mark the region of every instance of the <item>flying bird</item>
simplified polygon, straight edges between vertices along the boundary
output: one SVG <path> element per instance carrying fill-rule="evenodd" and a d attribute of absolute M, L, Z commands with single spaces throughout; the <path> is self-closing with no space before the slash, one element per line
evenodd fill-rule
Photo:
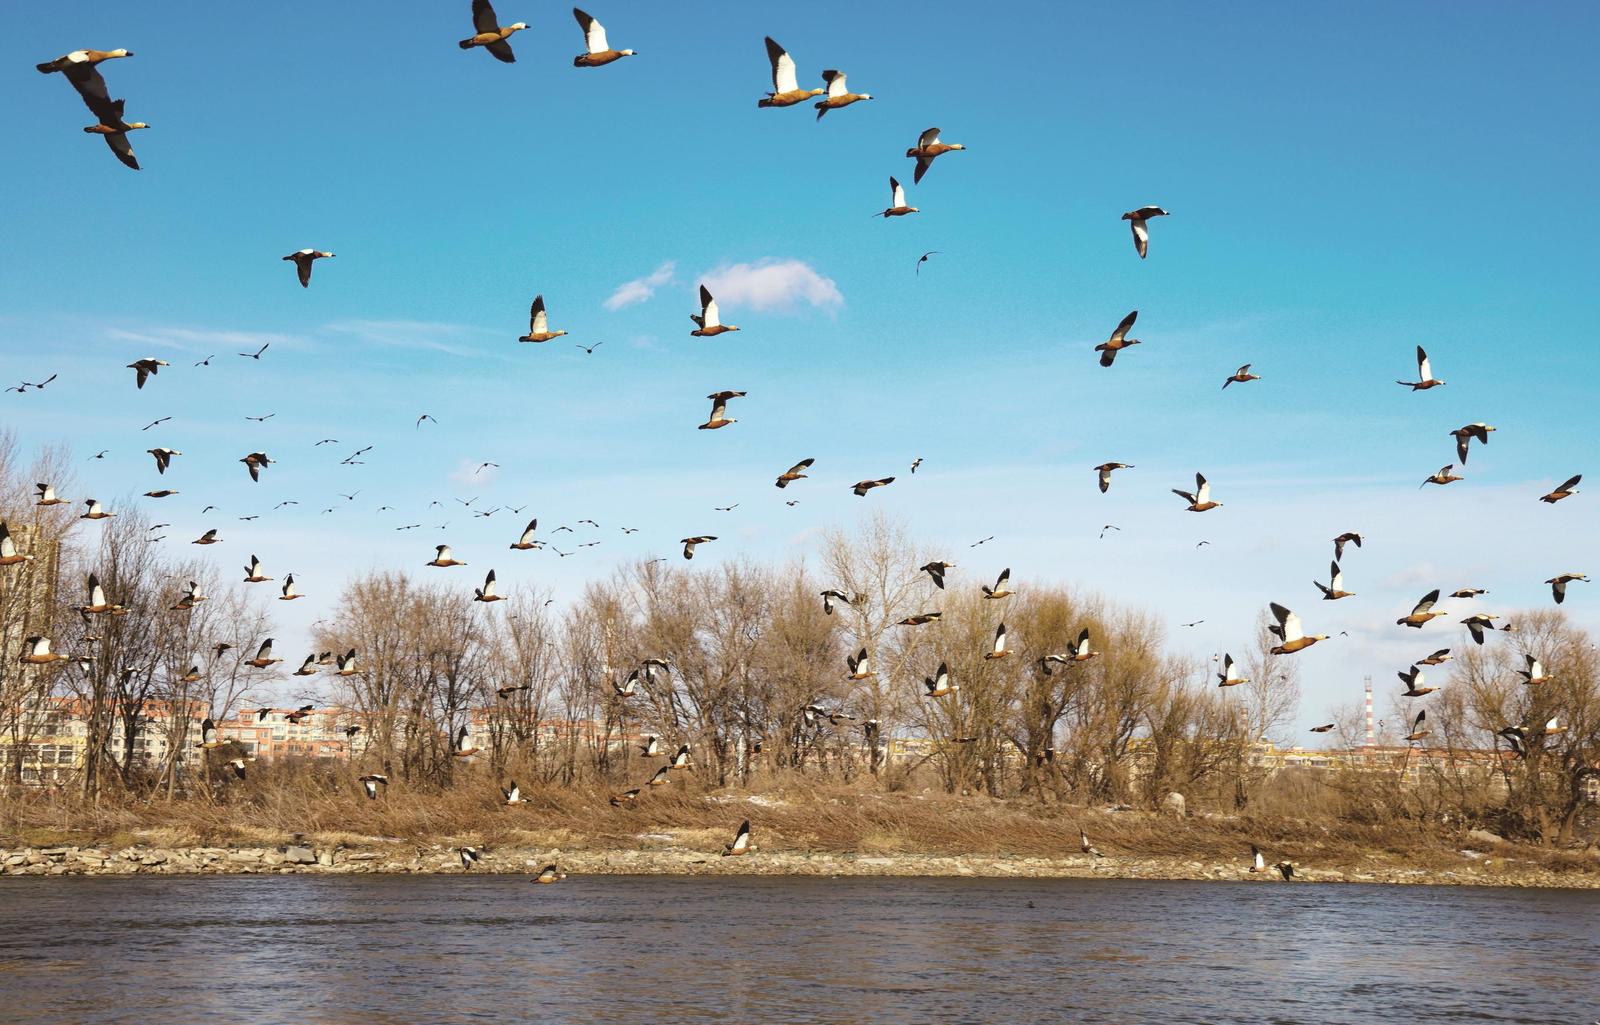
<path fill-rule="evenodd" d="M 1260 376 L 1249 373 L 1252 364 L 1247 363 L 1241 366 L 1231 375 L 1226 378 L 1222 387 L 1224 391 L 1231 383 L 1246 383 L 1261 380 Z"/>
<path fill-rule="evenodd" d="M 884 478 L 871 480 L 862 480 L 852 486 L 852 492 L 859 497 L 863 497 L 871 490 L 891 484 L 896 478 L 892 476 Z"/>
<path fill-rule="evenodd" d="M 485 49 L 498 60 L 504 63 L 515 63 L 515 56 L 508 42 L 511 35 L 528 27 L 526 23 L 520 21 L 501 28 L 496 14 L 489 0 L 472 0 L 472 15 L 474 35 L 458 42 L 459 47 L 466 51 L 478 46 Z"/>
<path fill-rule="evenodd" d="M 1419 629 L 1432 619 L 1441 617 L 1447 614 L 1443 611 L 1434 611 L 1434 607 L 1440 597 L 1440 589 L 1435 589 L 1423 597 L 1413 608 L 1411 612 L 1397 620 L 1395 624 Z"/>
<path fill-rule="evenodd" d="M 1363 538 L 1361 534 L 1353 532 L 1345 532 L 1333 539 L 1335 561 L 1341 561 L 1346 544 L 1352 543 L 1358 548 L 1362 547 Z"/>
<path fill-rule="evenodd" d="M 857 94 L 849 91 L 847 87 L 847 77 L 844 72 L 832 69 L 822 71 L 822 77 L 826 86 L 826 93 L 823 99 L 813 105 L 817 111 L 816 119 L 820 121 L 829 110 L 841 109 L 854 103 L 874 99 L 870 94 Z"/>
<path fill-rule="evenodd" d="M 1112 473 L 1116 470 L 1134 468 L 1132 464 L 1125 464 L 1118 462 L 1107 462 L 1099 465 L 1094 468 L 1097 473 L 1099 490 L 1103 494 L 1108 492 L 1112 481 Z"/>
<path fill-rule="evenodd" d="M 307 248 L 296 251 L 283 257 L 282 260 L 294 263 L 296 268 L 298 279 L 303 288 L 309 287 L 313 264 L 316 260 L 334 257 L 335 253 Z"/>
<path fill-rule="evenodd" d="M 147 450 L 148 454 L 154 457 L 158 473 L 164 475 L 170 464 L 172 458 L 184 454 L 180 451 L 159 447 Z"/>
<path fill-rule="evenodd" d="M 940 251 L 927 251 L 918 258 L 914 268 L 916 275 L 920 276 L 920 266 L 927 262 L 932 255 L 940 255 Z"/>
<path fill-rule="evenodd" d="M 1126 335 L 1137 319 L 1138 311 L 1134 310 L 1124 317 L 1107 341 L 1096 346 L 1095 351 L 1100 352 L 1100 366 L 1108 368 L 1112 366 L 1118 352 L 1131 346 L 1141 344 L 1140 339 L 1128 339 Z"/>
<path fill-rule="evenodd" d="M 253 353 L 237 353 L 238 357 L 249 358 L 259 361 L 262 355 L 269 347 L 271 343 L 265 343 Z"/>
<path fill-rule="evenodd" d="M 698 327 L 689 334 L 696 337 L 713 337 L 721 334 L 741 330 L 737 325 L 725 325 L 720 322 L 720 313 L 716 302 L 711 293 L 705 285 L 701 283 L 699 290 L 701 309 L 698 314 L 691 314 L 690 318 Z"/>
<path fill-rule="evenodd" d="M 737 422 L 737 418 L 730 418 L 726 416 L 726 405 L 729 400 L 739 397 L 744 397 L 747 393 L 743 391 L 724 390 L 710 394 L 706 397 L 712 402 L 712 410 L 706 423 L 697 426 L 700 430 L 715 430 Z"/>
<path fill-rule="evenodd" d="M 147 379 L 157 374 L 160 368 L 170 366 L 169 362 L 150 357 L 146 357 L 129 364 L 126 368 L 136 370 L 136 388 L 142 389 Z"/>
<path fill-rule="evenodd" d="M 1476 439 L 1485 446 L 1488 442 L 1488 434 L 1497 428 L 1480 422 L 1465 425 L 1448 433 L 1456 439 L 1456 447 L 1459 463 L 1465 467 L 1468 457 L 1470 440 Z"/>
<path fill-rule="evenodd" d="M 594 18 L 585 12 L 575 7 L 572 13 L 585 36 L 586 51 L 573 59 L 574 67 L 600 67 L 625 57 L 636 55 L 635 51 L 630 49 L 618 50 L 611 48 L 608 42 L 605 28 Z"/>
<path fill-rule="evenodd" d="M 1476 613 L 1461 620 L 1461 624 L 1467 626 L 1470 635 L 1476 644 L 1482 646 L 1485 642 L 1486 631 L 1495 629 L 1493 620 L 1498 617 L 1492 614 Z"/>
<path fill-rule="evenodd" d="M 965 146 L 961 144 L 945 144 L 940 139 L 940 128 L 934 127 L 926 130 L 920 135 L 917 144 L 906 151 L 906 158 L 915 158 L 914 184 L 919 184 L 936 158 L 944 153 L 965 150 Z"/>
<path fill-rule="evenodd" d="M 1465 479 L 1464 477 L 1453 473 L 1455 464 L 1448 464 L 1425 479 L 1420 487 L 1424 487 L 1429 484 L 1433 484 L 1442 486 Z"/>
<path fill-rule="evenodd" d="M 1549 504 L 1554 504 L 1578 493 L 1576 489 L 1582 478 L 1582 474 L 1573 476 L 1547 494 L 1541 496 L 1540 501 Z"/>
<path fill-rule="evenodd" d="M 1241 676 L 1238 671 L 1237 666 L 1230 654 L 1224 654 L 1223 667 L 1218 673 L 1218 687 L 1223 688 L 1241 685 L 1249 682 L 1249 679 Z"/>
<path fill-rule="evenodd" d="M 795 464 L 789 469 L 777 477 L 775 486 L 781 489 L 786 488 L 788 484 L 796 480 L 805 478 L 809 476 L 803 472 L 814 464 L 815 458 L 806 458 Z"/>
<path fill-rule="evenodd" d="M 1149 205 L 1124 213 L 1120 218 L 1129 221 L 1134 245 L 1139 257 L 1143 259 L 1147 258 L 1149 238 L 1148 221 L 1154 217 L 1167 216 L 1169 212 L 1158 206 Z"/>
<path fill-rule="evenodd" d="M 1010 578 L 1010 569 L 1006 568 L 1000 574 L 992 588 L 988 586 L 980 586 L 985 600 L 1001 599 L 1011 596 L 1014 592 L 1006 588 Z"/>
<path fill-rule="evenodd" d="M 1010 653 L 1007 647 L 1007 631 L 1003 622 L 998 625 L 991 650 L 984 654 L 985 660 L 998 660 L 1007 657 Z"/>
<path fill-rule="evenodd" d="M 1351 592 L 1344 591 L 1342 586 L 1343 580 L 1342 571 L 1337 561 L 1330 563 L 1330 582 L 1327 586 L 1315 581 L 1314 585 L 1322 592 L 1324 600 L 1336 600 L 1355 595 Z"/>
<path fill-rule="evenodd" d="M 485 603 L 491 603 L 503 600 L 496 592 L 496 574 L 492 568 L 487 574 L 482 588 L 474 588 L 474 601 Z"/>
<path fill-rule="evenodd" d="M 50 61 L 37 64 L 35 69 L 44 74 L 63 73 L 90 111 L 99 118 L 115 111 L 106 83 L 97 66 L 108 60 L 133 57 L 133 52 L 123 48 L 110 50 L 81 49 L 70 52 Z"/>
<path fill-rule="evenodd" d="M 1322 640 L 1326 640 L 1328 635 L 1305 635 L 1299 616 L 1288 609 L 1276 603 L 1270 603 L 1269 607 L 1277 621 L 1276 625 L 1268 628 L 1279 638 L 1280 643 L 1269 650 L 1274 654 L 1291 654 L 1305 649 Z"/>
<path fill-rule="evenodd" d="M 881 216 L 886 219 L 920 212 L 918 208 L 907 205 L 904 189 L 895 177 L 890 176 L 889 181 L 891 192 L 891 204 L 881 212 Z"/>
<path fill-rule="evenodd" d="M 750 823 L 747 818 L 740 826 L 733 841 L 726 846 L 723 852 L 723 856 L 742 856 L 756 849 L 751 843 L 751 830 Z"/>
<path fill-rule="evenodd" d="M 682 539 L 680 543 L 684 545 L 682 557 L 686 560 L 693 559 L 696 546 L 718 540 L 716 536 L 708 535 L 700 535 Z"/>
<path fill-rule="evenodd" d="M 1402 693 L 1402 697 L 1413 698 L 1422 697 L 1435 692 L 1438 688 L 1425 685 L 1425 677 L 1423 671 L 1414 664 L 1406 670 L 1397 674 L 1402 683 L 1406 684 L 1407 689 Z"/>
<path fill-rule="evenodd" d="M 252 481 L 260 481 L 260 472 L 275 462 L 263 452 L 253 452 L 238 460 L 246 465 Z"/>
<path fill-rule="evenodd" d="M 1525 654 L 1526 668 L 1517 672 L 1523 678 L 1523 684 L 1537 686 L 1550 682 L 1552 678 L 1546 672 L 1540 660 L 1532 654 Z"/>
<path fill-rule="evenodd" d="M 1423 347 L 1419 346 L 1416 349 L 1416 356 L 1418 367 L 1418 381 L 1414 382 L 1396 381 L 1400 385 L 1409 387 L 1414 391 L 1425 390 L 1444 385 L 1445 381 L 1433 379 L 1429 358 Z"/>
<path fill-rule="evenodd" d="M 518 338 L 518 342 L 531 343 L 541 343 L 566 335 L 566 331 L 553 331 L 549 329 L 548 318 L 542 294 L 535 296 L 530 307 L 530 324 L 528 333 Z"/>
<path fill-rule="evenodd" d="M 434 559 L 424 564 L 431 567 L 444 568 L 468 565 L 464 562 L 455 560 L 449 545 L 442 544 L 435 547 L 436 554 Z"/>
<path fill-rule="evenodd" d="M 788 52 L 769 35 L 764 40 L 771 67 L 773 90 L 758 101 L 758 108 L 775 108 L 792 106 L 824 93 L 825 89 L 803 89 L 798 86 L 796 64 Z"/>
<path fill-rule="evenodd" d="M 1559 605 L 1564 602 L 1567 586 L 1570 582 L 1588 582 L 1587 574 L 1566 572 L 1544 581 L 1551 586 L 1553 601 Z"/>
<path fill-rule="evenodd" d="M 1202 474 L 1196 472 L 1196 491 L 1192 493 L 1178 489 L 1171 489 L 1174 494 L 1188 501 L 1187 511 L 1200 513 L 1221 507 L 1223 503 L 1211 501 L 1210 496 L 1210 487 L 1208 482 Z"/>
<path fill-rule="evenodd" d="M 98 114 L 98 124 L 84 127 L 84 133 L 102 135 L 111 151 L 121 163 L 133 170 L 141 170 L 140 165 L 127 136 L 127 132 L 150 128 L 148 124 L 142 121 L 128 122 L 123 117 L 124 100 L 118 99 Z"/>

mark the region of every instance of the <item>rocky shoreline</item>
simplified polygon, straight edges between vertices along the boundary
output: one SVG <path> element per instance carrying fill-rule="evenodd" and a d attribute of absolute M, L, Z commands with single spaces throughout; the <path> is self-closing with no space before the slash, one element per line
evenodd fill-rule
<path fill-rule="evenodd" d="M 1075 856 L 1043 858 L 984 855 L 954 856 L 900 854 L 883 856 L 841 853 L 759 852 L 737 859 L 686 849 L 626 850 L 568 850 L 522 847 L 485 848 L 473 872 L 531 874 L 554 861 L 572 875 L 706 875 L 1061 878 L 1284 882 L 1277 872 L 1251 873 L 1242 858 L 1232 862 L 1165 857 Z M 463 870 L 456 846 L 394 842 L 371 846 L 321 845 L 309 841 L 278 846 L 188 847 L 129 846 L 125 847 L 66 846 L 0 849 L 0 876 L 252 875 L 257 874 L 460 874 Z M 1447 885 L 1600 889 L 1600 872 L 1550 868 L 1512 853 L 1462 850 L 1453 865 L 1426 868 L 1401 865 L 1296 866 L 1294 882 Z"/>

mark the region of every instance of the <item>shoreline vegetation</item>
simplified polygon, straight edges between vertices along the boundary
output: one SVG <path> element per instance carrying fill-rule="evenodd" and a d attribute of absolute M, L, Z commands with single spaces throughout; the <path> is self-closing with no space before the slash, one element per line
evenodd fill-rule
<path fill-rule="evenodd" d="M 1600 850 L 1563 851 L 1505 840 L 1485 831 L 1350 826 L 1329 820 L 1086 807 L 927 792 L 882 794 L 841 787 L 673 795 L 650 807 L 612 808 L 605 792 L 552 787 L 534 792 L 525 808 L 443 801 L 436 815 L 385 815 L 381 800 L 342 819 L 328 802 L 306 809 L 304 832 L 289 832 L 233 814 L 233 809 L 190 805 L 104 808 L 58 819 L 63 826 L 45 825 L 52 815 L 34 815 L 35 826 L 0 828 L 0 876 L 285 874 L 534 874 L 551 862 L 573 875 L 699 875 L 1073 878 L 1447 885 L 1600 889 Z M 751 819 L 756 850 L 746 857 L 721 856 L 742 818 Z M 383 820 L 413 826 L 403 836 L 368 831 Z M 1260 846 L 1268 868 L 1252 873 L 1251 845 Z M 480 856 L 470 870 L 462 868 L 461 847 L 473 847 Z M 1272 867 L 1282 860 L 1295 866 L 1288 882 Z M 1098 853 L 1082 852 L 1080 828 Z"/>
<path fill-rule="evenodd" d="M 1413 634 L 1395 625 L 1418 660 L 1378 697 L 1303 719 L 1300 668 L 1305 659 L 1334 658 L 1335 639 L 1307 656 L 1283 640 L 1283 615 L 1240 624 L 1236 644 L 1207 658 L 1171 642 L 1160 616 L 1027 572 L 962 570 L 881 514 L 822 535 L 815 559 L 781 565 L 660 558 L 621 563 L 562 604 L 532 587 L 495 593 L 493 575 L 463 577 L 442 554 L 424 572 L 374 571 L 346 580 L 303 648 L 273 654 L 275 585 L 252 556 L 241 583 L 209 560 L 155 548 L 148 519 L 131 500 L 90 531 L 38 481 L 72 481 L 64 452 L 45 452 L 26 471 L 13 442 L 0 431 L 0 518 L 12 546 L 0 573 L 0 842 L 7 872 L 284 870 L 298 833 L 330 870 L 377 864 L 399 871 L 461 870 L 448 854 L 472 846 L 505 870 L 526 859 L 569 859 L 571 871 L 1131 873 L 1159 878 L 1247 878 L 1252 846 L 1306 878 L 1594 885 L 1600 836 L 1600 646 L 1560 609 L 1504 609 Z M 745 819 L 760 850 L 749 857 L 720 857 Z M 1082 851 L 1080 828 L 1104 857 Z"/>

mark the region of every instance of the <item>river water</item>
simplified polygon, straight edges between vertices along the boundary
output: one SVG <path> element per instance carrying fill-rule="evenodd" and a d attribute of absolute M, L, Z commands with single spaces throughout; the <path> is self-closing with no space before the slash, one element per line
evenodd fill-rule
<path fill-rule="evenodd" d="M 53 1023 L 380 1025 L 479 1022 L 650 1022 L 1183 1023 L 1590 1023 L 1600 1019 L 1600 892 L 1339 885 L 1060 880 L 575 877 L 554 886 L 533 886 L 523 876 L 410 876 L 11 879 L 0 882 L 0 1023 Z"/>

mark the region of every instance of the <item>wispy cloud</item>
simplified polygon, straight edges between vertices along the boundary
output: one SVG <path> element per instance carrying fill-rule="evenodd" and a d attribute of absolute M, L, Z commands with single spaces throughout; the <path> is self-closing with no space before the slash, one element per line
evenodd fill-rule
<path fill-rule="evenodd" d="M 459 485 L 485 487 L 495 483 L 499 474 L 499 468 L 494 465 L 488 465 L 483 460 L 461 459 L 454 470 L 449 475 L 449 480 Z"/>
<path fill-rule="evenodd" d="M 614 311 L 649 300 L 658 288 L 671 282 L 674 278 L 676 263 L 670 260 L 663 263 L 648 275 L 628 281 L 619 286 L 603 304 L 606 309 Z"/>
<path fill-rule="evenodd" d="M 756 310 L 791 311 L 802 303 L 815 308 L 834 309 L 843 304 L 843 297 L 834 281 L 821 275 L 809 265 L 796 259 L 765 258 L 751 263 L 722 264 L 701 276 L 723 307 L 741 306 Z"/>
<path fill-rule="evenodd" d="M 234 352 L 253 352 L 265 344 L 292 349 L 304 349 L 309 347 L 309 341 L 301 336 L 267 332 L 198 329 L 168 326 L 160 326 L 134 330 L 118 328 L 107 329 L 104 335 L 108 340 L 122 342 L 136 342 L 142 345 L 159 346 L 185 351 L 219 355 Z"/>
<path fill-rule="evenodd" d="M 441 352 L 457 356 L 472 356 L 480 354 L 469 344 L 471 337 L 485 334 L 481 329 L 452 323 L 397 320 L 348 319 L 329 323 L 322 328 L 326 332 L 353 337 L 370 344 L 393 348 L 417 349 Z"/>

